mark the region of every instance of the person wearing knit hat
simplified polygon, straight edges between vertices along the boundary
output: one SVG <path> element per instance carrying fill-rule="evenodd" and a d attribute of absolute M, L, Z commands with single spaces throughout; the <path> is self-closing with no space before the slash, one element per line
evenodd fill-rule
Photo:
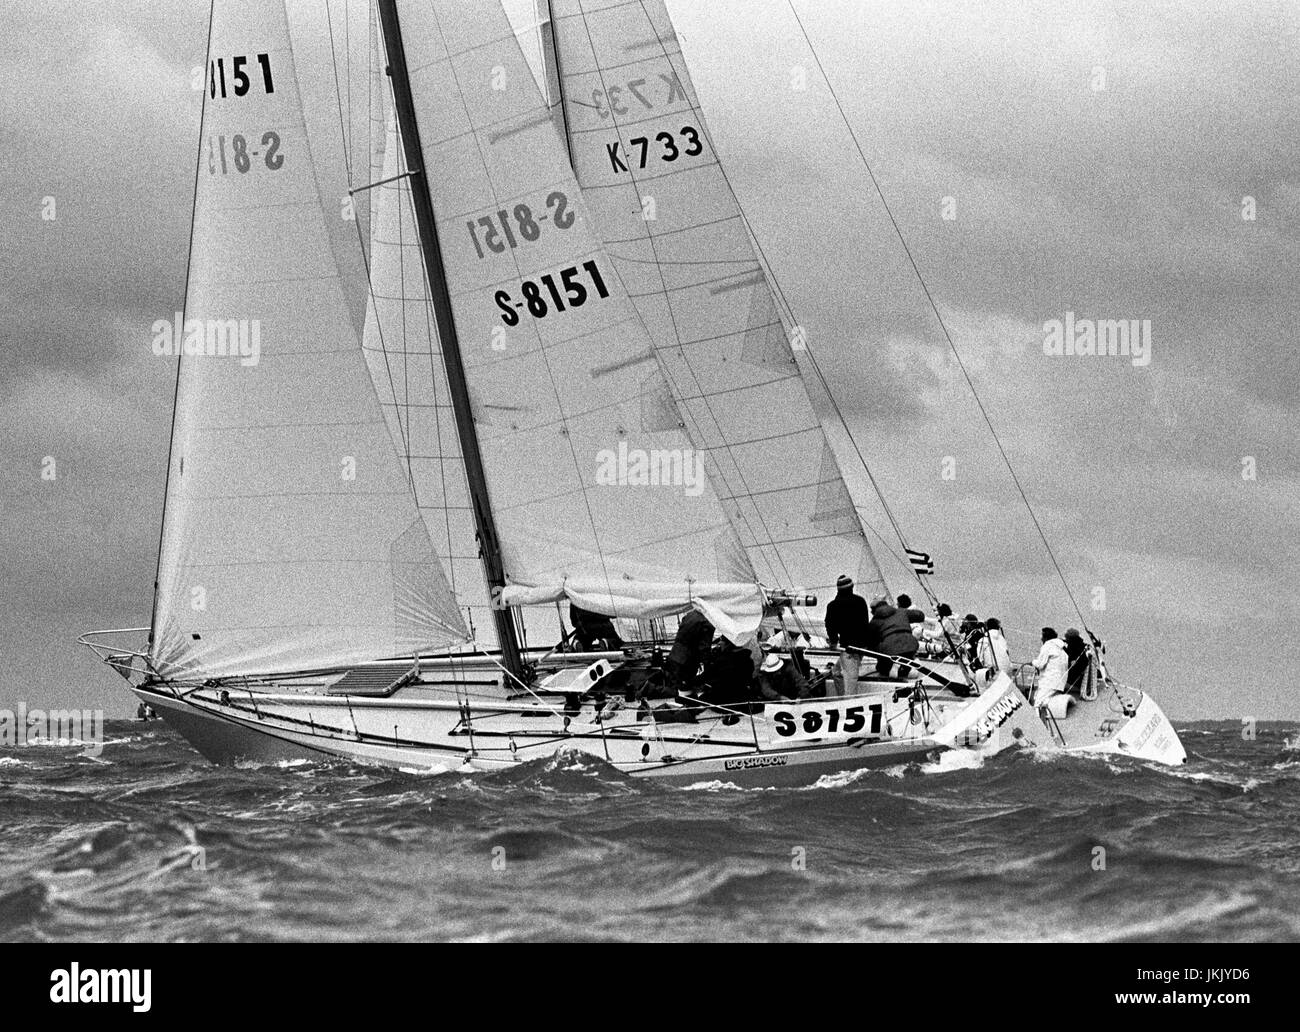
<path fill-rule="evenodd" d="M 897 608 L 905 614 L 910 624 L 916 625 L 925 623 L 925 615 L 923 611 L 915 607 L 910 596 L 904 593 L 900 593 L 897 597 Z"/>
<path fill-rule="evenodd" d="M 827 604 L 825 622 L 828 646 L 840 648 L 839 668 L 842 680 L 841 694 L 857 695 L 861 653 L 851 650 L 865 647 L 870 614 L 865 600 L 853 591 L 853 579 L 847 575 L 841 575 L 837 580 L 837 595 Z M 827 693 L 831 694 L 835 689 L 834 683 L 828 679 Z"/>

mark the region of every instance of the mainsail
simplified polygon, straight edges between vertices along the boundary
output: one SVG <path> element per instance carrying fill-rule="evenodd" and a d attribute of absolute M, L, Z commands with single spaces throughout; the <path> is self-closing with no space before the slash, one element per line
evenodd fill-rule
<path fill-rule="evenodd" d="M 406 0 L 397 4 L 422 148 L 422 173 L 430 190 L 452 306 L 508 582 L 500 599 L 507 604 L 535 604 L 568 597 L 584 607 L 618 616 L 648 617 L 698 608 L 727 636 L 742 637 L 757 625 L 763 600 L 752 569 L 710 482 L 698 476 L 700 464 L 642 322 L 590 227 L 565 149 L 500 4 L 452 0 Z"/>
<path fill-rule="evenodd" d="M 164 676 L 216 677 L 334 667 L 441 647 L 464 640 L 466 633 L 413 497 L 371 384 L 326 219 L 341 217 L 333 199 L 325 204 L 304 117 L 284 6 L 255 0 L 229 0 L 214 8 L 184 322 L 165 515 L 150 653 L 154 668 Z"/>
<path fill-rule="evenodd" d="M 706 455 L 706 466 L 760 581 L 768 586 L 811 590 L 828 599 L 839 574 L 848 573 L 869 591 L 885 583 L 791 347 L 791 327 L 785 327 L 708 129 L 663 0 L 551 0 L 556 56 L 573 165 L 594 223 L 654 342 L 693 441 Z"/>

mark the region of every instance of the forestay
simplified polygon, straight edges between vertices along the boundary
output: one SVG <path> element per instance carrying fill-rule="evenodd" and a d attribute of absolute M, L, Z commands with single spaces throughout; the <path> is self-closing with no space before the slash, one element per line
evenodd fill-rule
<path fill-rule="evenodd" d="M 340 214 L 324 208 L 306 133 L 283 5 L 252 0 L 226 0 L 214 8 L 184 327 L 186 352 L 181 361 L 151 649 L 152 664 L 165 676 L 213 677 L 278 673 L 346 665 L 442 647 L 465 639 L 465 630 L 411 494 L 368 375 L 325 220 Z"/>
<path fill-rule="evenodd" d="M 551 0 L 571 157 L 595 224 L 653 340 L 694 443 L 706 454 L 706 466 L 759 579 L 767 586 L 812 590 L 828 600 L 838 574 L 849 573 L 868 589 L 885 586 L 855 506 L 824 433 L 769 286 L 708 130 L 664 4 L 659 0 Z"/>
<path fill-rule="evenodd" d="M 589 608 L 619 616 L 646 617 L 699 608 L 729 637 L 743 637 L 758 625 L 762 600 L 752 568 L 695 453 L 641 320 L 591 229 L 561 141 L 501 6 L 472 0 L 406 0 L 397 4 L 423 151 L 423 168 L 432 199 L 508 583 L 501 599 L 508 604 L 531 604 L 568 597 Z"/>
<path fill-rule="evenodd" d="M 447 564 L 452 590 L 480 645 L 496 645 L 488 591 L 480 557 L 459 440 L 427 287 L 409 185 L 395 121 L 390 118 L 383 149 L 384 165 L 374 180 L 383 184 L 369 191 L 376 196 L 369 260 L 371 291 L 363 342 L 371 375 L 399 451 L 409 469 L 412 487 L 436 552 Z"/>

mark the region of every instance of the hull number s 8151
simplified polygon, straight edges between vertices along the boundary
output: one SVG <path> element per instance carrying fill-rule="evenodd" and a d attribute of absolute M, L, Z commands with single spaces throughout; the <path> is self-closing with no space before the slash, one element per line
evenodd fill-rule
<path fill-rule="evenodd" d="M 880 733 L 882 717 L 882 703 L 869 704 L 804 706 L 797 709 L 776 708 L 769 713 L 774 733 L 773 740 L 799 740 L 876 735 Z"/>

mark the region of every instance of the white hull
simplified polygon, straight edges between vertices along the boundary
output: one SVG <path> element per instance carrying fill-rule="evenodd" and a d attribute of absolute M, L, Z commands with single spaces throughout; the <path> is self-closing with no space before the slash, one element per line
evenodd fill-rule
<path fill-rule="evenodd" d="M 1010 680 L 968 700 L 934 692 L 923 702 L 892 698 L 896 682 L 882 682 L 860 695 L 754 705 L 752 714 L 725 708 L 703 708 L 694 722 L 660 722 L 619 697 L 599 705 L 558 695 L 468 702 L 453 682 L 425 681 L 384 698 L 291 691 L 196 688 L 176 695 L 165 686 L 140 686 L 133 689 L 208 758 L 220 763 L 331 758 L 417 770 L 493 771 L 570 749 L 589 753 L 631 776 L 660 778 L 678 785 L 714 781 L 750 786 L 811 784 L 826 774 L 919 761 L 952 744 L 955 736 L 1003 699 L 1023 710 L 1023 699 Z"/>
<path fill-rule="evenodd" d="M 981 744 L 979 751 L 987 753 L 1014 745 L 1038 750 L 1071 754 L 1108 754 L 1173 765 L 1185 764 L 1187 755 L 1175 729 L 1154 699 L 1147 693 L 1128 687 L 1118 693 L 1106 686 L 1093 700 L 1070 699 L 1065 715 L 1053 716 L 1049 710 L 1027 704 L 1020 708 L 1001 725 L 995 742 Z M 931 668 L 949 677 L 960 676 L 954 664 L 930 663 Z"/>
<path fill-rule="evenodd" d="M 1065 718 L 1052 717 L 1040 709 L 1028 708 L 1025 715 L 1011 726 L 1010 734 L 1019 733 L 1018 744 L 1045 751 L 1079 755 L 1108 754 L 1173 765 L 1186 763 L 1187 754 L 1175 730 L 1160 707 L 1149 694 L 1130 691 L 1131 714 L 1123 713 L 1107 692 L 1095 700 L 1074 703 Z"/>
<path fill-rule="evenodd" d="M 137 697 L 150 704 L 204 756 L 217 763 L 336 759 L 416 770 L 494 771 L 572 749 L 589 753 L 631 776 L 659 778 L 679 785 L 717 781 L 746 786 L 807 785 L 828 774 L 921 761 L 944 749 L 989 756 L 1014 746 L 1077 754 L 1111 754 L 1170 764 L 1184 763 L 1186 755 L 1174 729 L 1151 696 L 1131 689 L 1107 690 L 1095 701 L 1075 701 L 1056 718 L 1030 705 L 1011 677 L 1001 676 L 975 697 L 959 697 L 934 685 L 916 699 L 893 697 L 902 682 L 863 680 L 859 695 L 751 705 L 748 709 L 701 706 L 694 721 L 671 721 L 640 711 L 615 687 L 621 654 L 551 655 L 540 689 L 507 699 L 500 689 L 496 661 L 487 656 L 422 659 L 419 678 L 389 693 L 367 692 L 335 675 L 305 676 L 293 682 L 202 687 L 152 683 L 132 684 Z M 408 665 L 396 661 L 365 668 L 381 686 L 398 678 Z M 962 674 L 954 665 L 928 664 L 939 677 L 957 681 Z M 593 677 L 599 678 L 591 695 L 582 695 Z M 129 665 L 118 670 L 135 682 Z M 809 653 L 815 664 L 828 657 Z"/>

